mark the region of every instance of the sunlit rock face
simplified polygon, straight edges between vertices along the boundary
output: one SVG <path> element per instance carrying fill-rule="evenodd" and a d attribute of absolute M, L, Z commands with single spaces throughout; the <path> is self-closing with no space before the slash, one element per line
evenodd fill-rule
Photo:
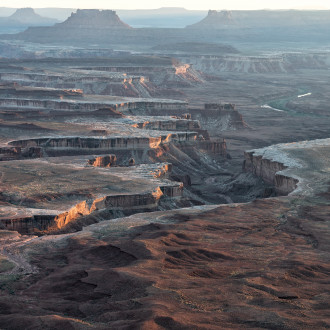
<path fill-rule="evenodd" d="M 111 154 L 111 155 L 97 157 L 88 161 L 88 164 L 97 167 L 110 167 L 116 164 L 117 160 L 116 155 Z"/>

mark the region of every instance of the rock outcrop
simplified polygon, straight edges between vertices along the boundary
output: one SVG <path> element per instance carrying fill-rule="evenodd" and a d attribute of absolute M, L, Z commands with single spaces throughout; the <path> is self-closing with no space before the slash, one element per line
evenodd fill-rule
<path fill-rule="evenodd" d="M 287 195 L 292 192 L 297 188 L 298 179 L 278 173 L 288 168 L 282 163 L 277 161 L 273 161 L 260 155 L 254 155 L 254 151 L 251 152 L 245 152 L 245 159 L 243 167 L 244 171 L 249 171 L 256 175 L 260 177 L 266 182 L 275 186 L 277 194 L 282 195 Z"/>
<path fill-rule="evenodd" d="M 35 215 L 22 218 L 10 219 L 2 219 L 1 223 L 5 229 L 18 231 L 22 234 L 36 234 L 54 233 L 65 230 L 79 230 L 86 224 L 98 222 L 105 218 L 109 219 L 137 213 L 155 211 L 159 209 L 159 203 L 162 197 L 171 198 L 182 198 L 183 192 L 183 183 L 174 183 L 169 182 L 149 192 L 134 194 L 125 194 L 105 196 L 100 197 L 93 200 L 86 200 L 79 203 L 73 207 L 68 211 L 55 216 L 49 215 Z"/>
<path fill-rule="evenodd" d="M 180 60 L 187 62 L 192 63 L 195 69 L 202 71 L 213 76 L 219 76 L 224 72 L 258 73 L 287 73 L 292 72 L 296 69 L 302 68 L 308 66 L 301 63 L 305 55 L 300 54 L 296 57 L 300 57 L 300 63 L 294 60 L 293 56 L 291 54 L 285 55 L 266 55 L 254 56 L 232 55 L 191 55 L 186 54 L 180 56 Z M 319 58 L 310 59 L 307 63 L 309 68 L 318 68 L 325 67 L 323 60 L 320 56 Z"/>
<path fill-rule="evenodd" d="M 111 10 L 84 9 L 78 9 L 76 13 L 72 13 L 70 17 L 65 21 L 56 25 L 57 28 L 74 29 L 108 29 L 112 30 L 125 29 L 130 29 L 130 26 L 120 20 L 118 16 L 115 11 Z"/>
<path fill-rule="evenodd" d="M 16 88 L 16 96 L 31 98 L 38 92 L 38 97 L 43 96 L 47 98 L 57 96 L 81 96 L 83 90 L 87 94 L 110 95 L 133 97 L 150 97 L 150 94 L 155 88 L 146 77 L 140 76 L 129 75 L 124 72 L 120 73 L 102 72 L 82 70 L 78 71 L 71 70 L 66 76 L 54 73 L 18 72 L 6 72 L 0 73 L 0 79 L 9 83 L 19 81 L 20 85 L 25 86 L 25 88 Z M 6 90 L 0 89 L 0 94 L 8 93 L 9 88 Z M 56 96 L 56 90 L 58 90 L 57 94 L 61 94 Z M 38 87 L 39 89 L 33 87 Z"/>
<path fill-rule="evenodd" d="M 59 137 L 40 138 L 15 141 L 11 141 L 9 145 L 22 148 L 20 150 L 27 150 L 34 153 L 38 149 L 40 154 L 45 151 L 48 156 L 68 155 L 69 153 L 74 154 L 88 154 L 96 152 L 99 153 L 106 153 L 110 150 L 137 150 L 142 149 L 146 150 L 159 147 L 160 144 L 195 141 L 197 140 L 198 132 L 178 132 L 176 133 L 171 133 L 155 137 L 136 137 L 132 136 L 112 137 Z M 4 148 L 5 153 L 11 152 L 7 150 L 13 150 L 14 153 L 19 152 L 20 149 L 12 149 Z"/>
<path fill-rule="evenodd" d="M 116 155 L 112 155 L 114 154 L 110 155 L 97 157 L 88 161 L 88 164 L 97 167 L 110 167 L 114 165 L 116 165 L 117 159 Z"/>
<path fill-rule="evenodd" d="M 30 146 L 30 147 L 23 148 L 19 147 L 1 147 L 0 150 L 0 161 L 5 161 L 21 159 L 28 158 L 42 158 L 44 155 L 43 148 L 34 146 Z"/>
<path fill-rule="evenodd" d="M 196 29 L 222 29 L 225 27 L 235 24 L 231 11 L 224 10 L 219 12 L 215 10 L 209 10 L 208 15 L 201 21 L 192 25 L 188 26 L 187 27 L 187 28 Z"/>
<path fill-rule="evenodd" d="M 22 234 L 32 234 L 39 233 L 47 231 L 50 227 L 54 226 L 54 220 L 57 215 L 44 215 L 38 214 L 40 215 L 33 215 L 20 218 L 8 219 L 1 219 L 1 225 L 7 230 L 16 231 Z"/>
<path fill-rule="evenodd" d="M 80 110 L 84 111 L 88 110 L 97 110 L 102 109 L 108 106 L 114 109 L 122 112 L 127 111 L 138 109 L 162 110 L 167 109 L 181 109 L 186 111 L 187 105 L 185 102 L 175 101 L 171 101 L 149 100 L 142 101 L 138 100 L 134 101 L 127 101 L 119 104 L 116 102 L 110 103 L 112 102 L 97 103 L 99 102 L 80 102 L 68 100 L 64 101 L 55 100 L 31 99 L 22 99 L 4 98 L 0 98 L 0 106 L 5 109 L 8 108 L 37 109 L 41 109 L 72 110 Z"/>
<path fill-rule="evenodd" d="M 175 181 L 180 182 L 182 182 L 185 188 L 186 187 L 190 187 L 191 185 L 191 179 L 189 175 L 185 174 L 186 175 L 171 175 L 170 178 Z"/>
<path fill-rule="evenodd" d="M 183 116 L 187 118 L 181 119 L 183 120 L 173 118 L 166 120 L 165 119 L 159 120 L 146 121 L 132 125 L 135 127 L 143 129 L 161 130 L 174 131 L 194 131 L 194 130 L 198 131 L 202 128 L 201 127 L 199 122 L 195 120 L 191 120 L 191 115 L 189 115 L 190 119 L 186 116 Z"/>
<path fill-rule="evenodd" d="M 163 195 L 162 191 L 159 187 L 153 191 L 144 193 L 136 194 L 117 195 L 105 196 L 96 199 L 92 201 L 83 201 L 72 208 L 67 212 L 61 214 L 56 217 L 52 226 L 50 226 L 47 230 L 51 232 L 57 230 L 62 229 L 69 224 L 72 226 L 78 220 L 82 217 L 90 215 L 94 218 L 98 218 L 98 213 L 103 213 L 109 216 L 112 214 L 116 215 L 121 212 L 123 214 L 129 214 L 147 211 L 156 210 L 158 205 L 159 200 Z"/>
<path fill-rule="evenodd" d="M 52 79 L 47 77 L 47 75 L 43 74 L 14 73 L 2 72 L 1 71 L 0 76 L 1 83 L 0 84 L 0 96 L 5 99 L 8 98 L 17 99 L 24 98 L 31 99 L 35 98 L 48 99 L 60 99 L 64 97 L 82 97 L 83 93 L 84 92 L 80 89 L 48 88 L 47 86 L 40 88 L 40 81 L 37 87 L 24 86 L 24 82 L 28 82 L 29 80 L 38 79 L 42 80 L 43 78 L 48 79 Z M 20 84 L 17 83 L 18 80 Z"/>
<path fill-rule="evenodd" d="M 320 140 L 305 141 L 283 144 L 274 145 L 260 149 L 252 150 L 245 152 L 245 159 L 243 168 L 263 178 L 265 181 L 274 185 L 276 190 L 279 195 L 298 195 L 309 196 L 314 194 L 323 187 L 324 183 L 323 174 L 327 172 L 330 139 L 318 139 Z M 320 170 L 315 172 L 315 168 Z"/>

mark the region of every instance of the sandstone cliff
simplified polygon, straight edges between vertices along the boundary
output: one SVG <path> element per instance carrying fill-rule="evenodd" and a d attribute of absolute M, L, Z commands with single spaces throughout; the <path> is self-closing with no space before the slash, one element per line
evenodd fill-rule
<path fill-rule="evenodd" d="M 110 155 L 97 157 L 88 161 L 88 164 L 97 167 L 110 167 L 116 164 L 117 160 L 116 155 L 112 155 L 114 154 Z"/>
<path fill-rule="evenodd" d="M 275 186 L 276 192 L 280 195 L 287 195 L 292 192 L 297 188 L 298 179 L 279 173 L 288 167 L 278 161 L 273 161 L 264 157 L 260 155 L 254 155 L 254 151 L 251 152 L 244 152 L 245 159 L 243 169 L 250 172 L 262 178 L 266 182 Z"/>
<path fill-rule="evenodd" d="M 329 164 L 328 160 L 330 139 L 317 139 L 319 140 L 303 141 L 290 143 L 286 143 L 274 145 L 260 149 L 250 150 L 245 153 L 245 160 L 243 168 L 256 174 L 261 177 L 267 182 L 274 184 L 277 191 L 280 195 L 284 195 L 288 194 L 295 195 L 311 196 L 324 190 L 324 184 L 329 181 L 323 177 L 327 174 Z M 316 168 L 322 170 L 315 171 Z"/>

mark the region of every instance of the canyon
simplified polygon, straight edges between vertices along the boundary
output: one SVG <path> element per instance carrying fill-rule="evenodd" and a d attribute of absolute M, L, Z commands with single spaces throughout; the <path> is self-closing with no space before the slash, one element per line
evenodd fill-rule
<path fill-rule="evenodd" d="M 126 23 L 112 10 L 76 10 L 67 20 L 48 27 L 30 27 L 21 33 L 0 35 L 0 329 L 325 329 L 329 328 L 330 220 L 330 190 L 329 62 L 328 36 L 326 32 L 328 12 L 273 11 L 209 11 L 205 18 L 184 28 L 138 28 Z"/>

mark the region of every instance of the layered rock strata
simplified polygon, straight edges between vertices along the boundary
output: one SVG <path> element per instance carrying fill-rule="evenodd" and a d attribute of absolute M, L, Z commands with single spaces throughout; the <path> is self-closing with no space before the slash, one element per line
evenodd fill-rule
<path fill-rule="evenodd" d="M 284 144 L 280 144 L 260 149 L 253 150 L 245 152 L 245 159 L 243 169 L 251 172 L 262 178 L 267 182 L 274 185 L 276 190 L 279 195 L 284 195 L 291 194 L 295 195 L 300 194 L 307 195 L 312 194 L 315 189 L 311 187 L 321 185 L 320 177 L 317 173 L 313 173 L 314 166 L 324 166 L 328 158 L 330 139 L 320 139 L 322 140 L 306 141 Z"/>
<path fill-rule="evenodd" d="M 154 92 L 155 88 L 147 77 L 140 76 L 128 75 L 124 72 L 120 73 L 114 73 L 83 70 L 77 70 L 71 69 L 66 76 L 56 73 L 45 72 L 41 73 L 31 72 L 27 73 L 17 72 L 2 72 L 0 75 L 2 81 L 14 82 L 26 87 L 18 89 L 16 94 L 21 94 L 22 97 L 30 97 L 28 88 L 33 92 L 38 92 L 37 88 L 39 88 L 40 94 L 46 97 L 54 96 L 57 88 L 59 90 L 58 94 L 78 96 L 82 94 L 82 90 L 88 94 L 113 95 L 131 97 L 151 97 Z M 4 93 L 6 92 L 3 88 L 0 92 Z M 47 89 L 49 90 L 47 94 Z"/>
<path fill-rule="evenodd" d="M 87 111 L 103 109 L 106 105 L 120 112 L 132 110 L 140 109 L 171 110 L 181 109 L 186 111 L 187 107 L 187 103 L 178 101 L 172 102 L 167 100 L 151 101 L 147 99 L 143 101 L 139 100 L 127 101 L 123 100 L 123 103 L 118 103 L 117 99 L 112 102 L 101 102 L 78 102 L 69 100 L 65 101 L 52 100 L 28 99 L 6 98 L 0 98 L 0 106 L 4 109 L 37 109 L 72 110 L 70 111 L 78 110 Z"/>
<path fill-rule="evenodd" d="M 97 157 L 88 161 L 88 164 L 97 167 L 110 167 L 116 164 L 117 160 L 117 159 L 116 155 L 109 155 L 107 156 L 103 156 Z"/>
<path fill-rule="evenodd" d="M 17 231 L 23 234 L 37 234 L 68 230 L 79 230 L 86 224 L 100 221 L 106 217 L 111 218 L 149 211 L 161 210 L 160 201 L 163 205 L 179 203 L 183 195 L 183 183 L 168 180 L 173 166 L 167 163 L 146 164 L 137 166 L 109 168 L 109 160 L 113 163 L 116 157 L 112 155 L 99 157 L 92 161 L 93 165 L 97 164 L 99 169 L 84 169 L 82 161 L 78 157 L 75 165 L 70 165 L 64 170 L 63 165 L 55 165 L 62 159 L 54 159 L 54 163 L 49 163 L 47 167 L 54 174 L 61 174 L 61 191 L 56 192 L 56 180 L 51 183 L 49 179 L 42 183 L 42 175 L 37 172 L 42 170 L 44 165 L 34 166 L 35 161 L 29 162 L 24 161 L 17 163 L 16 168 L 21 170 L 21 188 L 20 196 L 4 191 L 0 194 L 0 203 L 6 205 L 0 213 L 0 225 L 4 228 Z M 85 175 L 94 176 L 95 183 L 93 188 L 89 185 L 70 182 L 72 175 L 74 179 L 79 174 L 82 180 L 86 181 Z M 30 205 L 34 199 L 46 209 L 34 209 L 25 206 Z M 6 188 L 14 179 L 8 171 L 7 176 L 3 183 Z M 113 186 L 114 182 L 121 183 L 122 193 L 116 193 L 119 189 Z M 44 191 L 37 191 L 35 186 L 40 184 L 44 184 Z M 68 207 L 68 211 L 62 212 L 64 204 Z M 56 211 L 51 209 L 59 206 Z M 76 199 L 77 204 L 72 205 Z M 35 173 L 35 179 L 31 173 Z M 127 180 L 126 186 L 123 180 Z M 3 168 L 7 168 L 4 163 Z"/>
<path fill-rule="evenodd" d="M 104 150 L 119 149 L 137 149 L 156 148 L 162 143 L 189 141 L 195 141 L 197 138 L 197 132 L 179 132 L 177 133 L 171 133 L 167 135 L 156 137 L 110 137 L 106 138 L 100 137 L 96 138 L 90 137 L 62 137 L 58 138 L 54 137 L 46 138 L 23 140 L 13 141 L 9 142 L 10 145 L 21 148 L 34 147 L 41 147 L 50 152 L 53 148 L 55 153 L 57 149 L 100 149 Z"/>

